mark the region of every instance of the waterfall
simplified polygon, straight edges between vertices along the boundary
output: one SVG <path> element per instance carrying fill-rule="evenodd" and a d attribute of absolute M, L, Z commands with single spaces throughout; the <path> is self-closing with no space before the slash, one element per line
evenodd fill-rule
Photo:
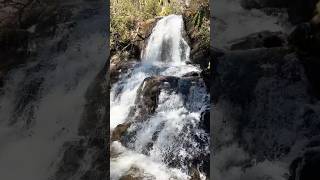
<path fill-rule="evenodd" d="M 11 71 L 8 75 L 1 90 L 0 103 L 0 169 L 1 179 L 12 180 L 20 180 L 24 179 L 41 180 L 50 179 L 57 169 L 57 162 L 64 150 L 63 143 L 79 139 L 78 128 L 85 102 L 85 94 L 89 86 L 97 74 L 103 67 L 106 60 L 105 29 L 105 21 L 100 1 L 93 1 L 82 6 L 72 9 L 78 13 L 72 21 L 75 25 L 71 30 L 67 24 L 59 24 L 56 35 L 52 38 L 43 40 L 37 51 L 38 53 L 36 60 L 16 68 Z M 62 51 L 55 49 L 59 40 L 62 44 L 66 44 L 66 49 Z M 86 11 L 80 7 L 84 7 L 92 11 Z"/>
<path fill-rule="evenodd" d="M 260 10 L 256 9 L 248 10 L 244 9 L 241 5 L 240 0 L 216 0 L 212 8 L 213 16 L 212 21 L 214 24 L 213 35 L 211 35 L 214 39 L 214 45 L 219 48 L 224 48 L 229 45 L 232 41 L 237 39 L 242 38 L 250 34 L 259 32 L 267 30 L 272 32 L 283 31 L 289 31 L 290 27 L 287 21 L 287 17 L 285 12 L 280 12 L 274 15 L 268 15 Z"/>
<path fill-rule="evenodd" d="M 117 180 L 127 174 L 133 168 L 137 169 L 135 175 L 147 179 L 151 177 L 162 180 L 169 179 L 190 179 L 191 176 L 190 167 L 192 163 L 196 169 L 203 165 L 204 159 L 200 159 L 200 154 L 205 156 L 209 154 L 208 140 L 209 136 L 203 129 L 199 128 L 202 114 L 209 103 L 209 96 L 203 81 L 199 76 L 198 78 L 186 77 L 188 73 L 200 73 L 200 68 L 186 63 L 189 59 L 190 48 L 183 37 L 184 30 L 183 19 L 181 15 L 169 15 L 159 20 L 153 30 L 143 54 L 141 62 L 136 64 L 133 70 L 124 75 L 111 89 L 110 102 L 111 113 L 110 118 L 111 131 L 115 131 L 118 125 L 129 122 L 131 123 L 124 141 L 115 141 L 111 143 L 111 160 L 110 164 L 111 180 Z M 144 111 L 136 107 L 139 99 L 147 98 L 140 94 L 148 84 L 149 79 L 154 80 L 164 79 L 164 82 L 156 101 L 157 105 L 153 113 L 147 116 L 138 113 Z M 190 162 L 196 158 L 201 162 Z M 205 175 L 201 173 L 201 178 L 205 180 Z M 140 116 L 144 116 L 141 120 Z"/>

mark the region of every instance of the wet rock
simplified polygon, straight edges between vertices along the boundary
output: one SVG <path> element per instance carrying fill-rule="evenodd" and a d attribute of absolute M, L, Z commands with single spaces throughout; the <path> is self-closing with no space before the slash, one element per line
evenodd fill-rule
<path fill-rule="evenodd" d="M 190 72 L 185 74 L 181 77 L 200 77 L 201 74 L 198 72 Z"/>
<path fill-rule="evenodd" d="M 136 167 L 131 167 L 126 174 L 119 179 L 120 180 L 142 180 L 146 179 L 151 180 L 155 180 L 156 178 L 151 175 L 145 173 L 140 169 Z"/>
<path fill-rule="evenodd" d="M 273 32 L 267 31 L 263 31 L 261 32 L 255 33 L 247 36 L 238 40 L 235 40 L 232 44 L 230 48 L 232 50 L 243 50 L 247 49 L 264 48 L 281 47 L 285 45 L 286 45 L 286 35 L 281 32 Z"/>
<path fill-rule="evenodd" d="M 303 157 L 300 157 L 294 160 L 290 167 L 291 176 L 290 176 L 289 180 L 318 180 L 320 177 L 319 169 L 320 165 L 320 151 L 318 150 L 310 150 L 303 155 Z"/>
<path fill-rule="evenodd" d="M 296 25 L 297 24 L 303 23 L 309 21 L 314 16 L 316 4 L 317 4 L 318 0 L 291 0 L 288 6 L 288 10 L 289 20 L 291 23 Z"/>
<path fill-rule="evenodd" d="M 137 62 L 138 57 L 132 57 L 132 55 L 130 55 L 130 52 L 121 52 L 123 53 L 119 53 L 112 56 L 110 60 L 110 67 L 109 71 L 110 81 L 110 86 L 111 86 L 118 81 L 121 77 L 121 75 L 126 74 L 126 72 L 130 71 L 134 66 Z"/>
<path fill-rule="evenodd" d="M 300 59 L 305 68 L 305 70 L 306 74 L 311 86 L 311 92 L 319 98 L 320 98 L 320 70 L 319 72 L 320 66 L 320 61 L 319 56 L 305 55 L 300 55 Z"/>
<path fill-rule="evenodd" d="M 113 131 L 111 137 L 111 141 L 120 141 L 123 136 L 126 132 L 129 127 L 130 127 L 131 123 L 122 123 L 124 124 L 119 124 Z"/>
<path fill-rule="evenodd" d="M 190 180 L 201 180 L 199 171 L 197 169 L 193 168 L 192 169 L 191 176 Z"/>
<path fill-rule="evenodd" d="M 314 109 L 320 108 L 315 97 L 309 90 L 309 82 L 305 72 L 304 67 L 297 55 L 285 48 L 254 49 L 253 50 L 237 51 L 228 52 L 214 62 L 213 78 L 212 87 L 214 90 L 211 94 L 213 101 L 214 108 L 212 108 L 212 112 L 214 120 L 214 144 L 217 149 L 222 148 L 232 142 L 236 143 L 258 161 L 277 159 L 286 156 L 290 152 L 292 145 L 298 142 L 296 137 L 307 138 L 319 135 L 319 131 L 316 130 L 319 125 L 319 112 Z"/>
<path fill-rule="evenodd" d="M 168 76 L 157 76 L 146 78 L 138 90 L 134 108 L 130 112 L 125 123 L 115 128 L 112 140 L 118 140 L 125 146 L 130 149 L 134 148 L 134 144 L 137 134 L 154 113 L 159 103 L 159 93 L 165 91 L 170 94 L 173 93 L 181 95 L 185 103 L 185 107 L 190 108 L 190 112 L 196 105 L 192 103 L 192 99 L 187 98 L 195 98 L 197 97 L 192 97 L 194 88 L 199 88 L 206 89 L 202 79 L 199 75 L 199 73 L 189 73 L 180 78 Z M 203 114 L 202 124 L 193 128 L 191 124 L 184 126 L 185 132 L 192 131 L 187 134 L 182 133 L 181 136 L 190 136 L 190 141 L 197 142 L 197 153 L 194 155 L 195 150 L 187 139 L 185 143 L 174 145 L 166 154 L 164 158 L 163 156 L 164 162 L 169 165 L 167 166 L 181 168 L 181 161 L 185 165 L 185 169 L 188 169 L 191 164 L 199 167 L 200 172 L 208 173 L 209 169 L 209 160 L 207 152 L 204 148 L 208 146 L 208 138 L 203 131 L 198 132 L 197 128 L 202 128 L 206 131 L 205 129 L 209 119 L 208 112 Z M 154 144 L 153 143 L 157 141 L 158 135 L 165 126 L 160 124 L 156 129 L 152 135 L 151 141 L 145 144 L 145 146 L 141 148 L 141 153 L 148 155 Z M 177 151 L 182 147 L 187 149 L 189 154 L 193 154 L 192 158 L 177 155 Z"/>
<path fill-rule="evenodd" d="M 201 113 L 200 125 L 199 125 L 201 129 L 205 130 L 206 133 L 210 133 L 210 108 L 207 109 Z"/>
<path fill-rule="evenodd" d="M 288 38 L 290 45 L 294 46 L 297 50 L 303 53 L 307 53 L 312 54 L 318 56 L 320 56 L 320 28 L 316 27 L 310 23 L 303 23 L 296 26 L 296 27 L 291 33 Z"/>
<path fill-rule="evenodd" d="M 30 39 L 30 35 L 28 31 L 23 29 L 2 28 L 0 31 L 0 60 L 1 58 L 0 67 L 0 81 L 2 84 L 2 79 L 6 74 L 9 70 L 15 67 L 20 64 L 27 62 L 27 58 L 31 53 L 29 46 Z"/>
<path fill-rule="evenodd" d="M 295 48 L 298 53 L 300 59 L 305 68 L 306 74 L 312 87 L 313 87 L 313 92 L 319 96 L 320 96 L 320 84 L 319 86 L 320 81 L 319 77 L 320 77 L 319 71 L 320 65 L 319 56 L 320 58 L 320 32 L 319 28 L 310 23 L 302 23 L 304 24 L 299 24 L 293 31 L 290 35 L 289 38 L 290 45 L 294 48 Z"/>
<path fill-rule="evenodd" d="M 153 77 L 150 77 L 146 78 L 138 90 L 137 95 L 135 102 L 135 106 L 130 112 L 128 116 L 130 121 L 130 117 L 140 121 L 146 119 L 155 112 L 156 109 L 158 105 L 158 98 L 161 90 L 165 89 L 173 91 L 175 91 L 178 86 L 178 84 L 179 78 L 175 77 L 165 76 L 157 76 Z"/>
<path fill-rule="evenodd" d="M 199 67 L 203 69 L 208 68 L 211 57 L 210 49 L 209 47 L 203 48 L 193 47 L 193 48 L 190 54 L 190 59 L 193 64 L 198 64 L 201 66 Z"/>
<path fill-rule="evenodd" d="M 21 54 L 24 55 L 28 53 L 29 33 L 27 30 L 21 29 L 16 29 L 2 28 L 0 32 L 0 39 L 1 55 L 3 55 L 5 53 L 13 55 Z"/>

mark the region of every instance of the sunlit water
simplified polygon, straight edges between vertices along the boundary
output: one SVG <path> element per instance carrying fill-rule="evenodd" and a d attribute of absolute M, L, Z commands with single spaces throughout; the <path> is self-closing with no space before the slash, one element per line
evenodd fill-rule
<path fill-rule="evenodd" d="M 172 178 L 184 180 L 191 178 L 187 171 L 187 166 L 182 160 L 177 168 L 171 168 L 165 162 L 165 158 L 170 155 L 184 159 L 191 157 L 204 150 L 209 153 L 208 146 L 201 147 L 191 138 L 191 134 L 199 134 L 208 139 L 208 135 L 202 130 L 196 128 L 200 121 L 200 113 L 204 111 L 209 98 L 203 83 L 201 80 L 199 83 L 190 90 L 189 96 L 186 101 L 181 95 L 163 90 L 160 92 L 158 105 L 153 116 L 146 121 L 134 123 L 127 131 L 136 131 L 135 140 L 131 142 L 129 147 L 124 147 L 120 142 L 116 141 L 111 144 L 111 149 L 117 156 L 111 158 L 110 166 L 111 170 L 111 179 L 116 180 L 125 175 L 130 168 L 137 167 L 144 172 L 144 179 L 148 179 L 148 175 L 160 180 L 164 180 Z M 182 16 L 178 15 L 170 15 L 159 20 L 154 28 L 142 57 L 141 63 L 136 64 L 135 68 L 130 72 L 123 76 L 123 78 L 112 87 L 110 99 L 111 113 L 110 117 L 111 131 L 119 124 L 126 122 L 130 109 L 134 105 L 138 89 L 142 84 L 145 78 L 153 76 L 173 76 L 180 77 L 189 72 L 200 72 L 199 68 L 195 66 L 186 64 L 189 59 L 190 48 L 182 36 L 184 30 Z M 153 141 L 153 147 L 146 153 L 142 153 L 144 148 L 150 141 Z M 157 132 L 158 133 L 157 140 L 152 140 L 152 136 Z M 122 89 L 119 94 L 118 89 Z"/>

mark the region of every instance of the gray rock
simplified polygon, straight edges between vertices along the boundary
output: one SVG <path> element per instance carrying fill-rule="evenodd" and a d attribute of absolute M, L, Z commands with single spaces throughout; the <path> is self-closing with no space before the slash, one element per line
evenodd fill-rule
<path fill-rule="evenodd" d="M 212 91 L 211 95 L 213 100 L 212 116 L 213 128 L 213 145 L 217 154 L 224 152 L 235 151 L 235 156 L 244 158 L 234 159 L 230 159 L 226 158 L 215 163 L 215 167 L 220 167 L 231 168 L 241 168 L 245 174 L 246 169 L 255 168 L 254 172 L 258 173 L 264 170 L 255 165 L 258 163 L 273 161 L 280 161 L 284 158 L 292 160 L 297 157 L 296 152 L 303 152 L 305 145 L 298 146 L 303 141 L 309 141 L 312 137 L 316 137 L 320 135 L 320 103 L 316 96 L 310 92 L 310 82 L 307 77 L 304 66 L 298 56 L 284 48 L 263 48 L 259 49 L 225 52 L 225 55 L 217 58 L 213 65 L 214 69 L 213 72 Z"/>

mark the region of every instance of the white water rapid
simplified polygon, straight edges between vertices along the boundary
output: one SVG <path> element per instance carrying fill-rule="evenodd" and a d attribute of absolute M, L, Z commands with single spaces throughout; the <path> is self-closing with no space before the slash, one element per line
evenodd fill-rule
<path fill-rule="evenodd" d="M 200 153 L 209 154 L 208 137 L 210 136 L 197 126 L 199 126 L 201 115 L 209 103 L 209 98 L 203 80 L 199 78 L 188 90 L 187 96 L 175 91 L 171 91 L 167 89 L 161 89 L 159 95 L 155 111 L 147 120 L 133 122 L 128 130 L 129 134 L 133 132 L 133 137 L 129 137 L 125 145 L 121 142 L 117 141 L 111 142 L 111 154 L 110 171 L 112 180 L 117 180 L 127 174 L 132 168 L 136 168 L 135 176 L 143 177 L 145 179 L 155 178 L 159 180 L 176 179 L 183 180 L 190 179 L 189 165 L 186 160 L 191 159 Z M 186 63 L 189 58 L 190 49 L 183 37 L 184 28 L 182 15 L 169 15 L 159 20 L 153 30 L 140 62 L 129 72 L 122 77 L 111 89 L 110 102 L 111 113 L 110 116 L 111 131 L 115 130 L 117 125 L 127 122 L 130 109 L 136 105 L 135 102 L 138 95 L 138 89 L 146 86 L 144 80 L 148 77 L 160 77 L 172 76 L 180 79 L 186 74 L 192 72 L 200 72 L 200 68 Z M 201 145 L 195 140 L 195 135 L 207 143 Z M 180 86 L 189 82 L 181 80 Z M 205 174 L 200 174 L 201 178 L 205 180 Z M 150 141 L 152 144 L 150 148 Z"/>
<path fill-rule="evenodd" d="M 67 2 L 65 7 L 71 8 L 79 14 L 71 21 L 76 22 L 72 31 L 67 28 L 62 28 L 67 24 L 60 24 L 55 37 L 48 39 L 41 43 L 36 60 L 12 70 L 5 81 L 4 86 L 1 90 L 0 103 L 0 171 L 1 179 L 6 180 L 42 180 L 51 179 L 58 168 L 57 165 L 64 150 L 63 143 L 79 139 L 78 130 L 79 122 L 81 118 L 85 102 L 85 94 L 88 88 L 96 76 L 103 67 L 107 56 L 105 36 L 106 32 L 105 27 L 105 12 L 101 7 L 101 1 L 83 2 Z M 65 51 L 55 51 L 56 42 L 62 38 L 63 42 L 67 44 Z M 88 10 L 77 7 L 67 7 L 71 4 L 76 6 L 76 3 L 80 3 L 80 7 L 84 7 Z"/>

